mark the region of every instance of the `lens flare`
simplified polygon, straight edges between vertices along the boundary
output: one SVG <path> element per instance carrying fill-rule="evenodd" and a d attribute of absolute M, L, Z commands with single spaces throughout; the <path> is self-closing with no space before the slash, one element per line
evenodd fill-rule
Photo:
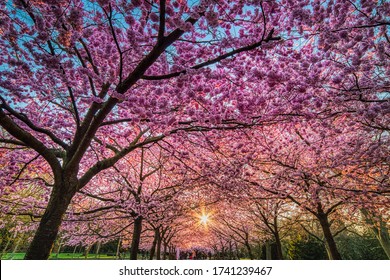
<path fill-rule="evenodd" d="M 204 225 L 208 225 L 207 224 L 209 221 L 209 214 L 202 214 L 200 217 L 200 223 Z"/>

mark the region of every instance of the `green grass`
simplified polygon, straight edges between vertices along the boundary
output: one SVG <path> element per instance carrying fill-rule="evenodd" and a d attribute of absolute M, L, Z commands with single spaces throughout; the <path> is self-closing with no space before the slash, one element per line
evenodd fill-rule
<path fill-rule="evenodd" d="M 70 253 L 61 253 L 57 255 L 56 253 L 52 253 L 49 259 L 56 260 L 56 259 L 61 260 L 85 260 L 85 256 L 82 255 L 84 254 L 78 253 L 74 253 L 76 254 Z M 22 260 L 24 257 L 25 253 L 17 253 L 11 254 L 13 253 L 8 253 L 4 255 L 3 255 L 1 259 L 4 260 L 11 260 L 9 259 L 16 260 Z M 87 259 L 91 260 L 95 259 L 112 260 L 116 259 L 116 257 L 111 255 L 109 256 L 106 254 L 100 254 L 97 258 L 95 254 L 89 254 Z M 129 259 L 129 255 L 128 255 L 123 258 L 125 259 Z"/>

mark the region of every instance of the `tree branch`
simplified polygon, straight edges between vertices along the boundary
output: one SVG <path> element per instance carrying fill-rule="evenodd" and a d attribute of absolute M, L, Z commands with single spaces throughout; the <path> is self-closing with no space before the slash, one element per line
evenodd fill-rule
<path fill-rule="evenodd" d="M 142 130 L 137 137 L 131 142 L 129 146 L 128 146 L 112 157 L 102 160 L 98 162 L 93 166 L 80 178 L 80 182 L 79 189 L 83 187 L 97 174 L 101 171 L 108 168 L 112 167 L 116 162 L 128 154 L 132 151 L 140 147 L 144 146 L 148 144 L 154 143 L 166 137 L 163 135 L 152 137 L 146 139 L 142 142 L 138 143 L 139 139 L 147 132 Z"/>
<path fill-rule="evenodd" d="M 33 130 L 37 132 L 42 133 L 48 136 L 51 140 L 65 149 L 65 150 L 69 148 L 69 146 L 64 142 L 57 137 L 50 131 L 46 129 L 37 126 L 31 122 L 29 118 L 25 115 L 17 112 L 8 105 L 3 97 L 0 96 L 2 103 L 0 106 L 10 113 L 12 115 L 24 123 Z"/>
<path fill-rule="evenodd" d="M 37 159 L 41 155 L 39 154 L 37 155 L 26 163 L 24 165 L 18 173 L 16 177 L 14 179 L 10 184 L 11 187 L 20 177 L 24 171 L 28 166 L 31 163 Z"/>
<path fill-rule="evenodd" d="M 160 10 L 159 27 L 157 44 L 161 44 L 162 43 L 164 39 L 165 27 L 165 22 L 166 4 L 166 0 L 160 0 Z"/>
<path fill-rule="evenodd" d="M 12 119 L 7 116 L 0 107 L 0 125 L 9 133 L 14 137 L 27 145 L 33 149 L 41 155 L 48 163 L 51 167 L 53 171 L 55 177 L 59 176 L 61 168 L 59 161 L 57 159 L 56 155 L 41 142 L 32 135 L 23 129 L 15 123 Z"/>
<path fill-rule="evenodd" d="M 219 62 L 225 59 L 246 51 L 252 50 L 261 46 L 263 42 L 275 41 L 281 39 L 281 37 L 272 37 L 274 30 L 273 28 L 268 35 L 264 40 L 262 39 L 254 44 L 236 49 L 219 56 L 213 59 L 212 59 L 191 67 L 189 68 L 196 70 Z M 160 80 L 167 79 L 179 76 L 179 75 L 187 73 L 187 70 L 183 70 L 181 71 L 180 71 L 164 75 L 152 76 L 142 76 L 142 79 L 147 80 Z"/>
<path fill-rule="evenodd" d="M 25 146 L 27 145 L 23 142 L 17 140 L 9 139 L 5 139 L 1 138 L 0 140 L 0 144 L 1 143 L 11 144 L 21 146 Z"/>
<path fill-rule="evenodd" d="M 121 94 L 125 93 L 128 89 L 132 87 L 138 80 L 142 78 L 147 69 L 155 62 L 164 51 L 186 32 L 178 28 L 177 28 L 168 35 L 164 39 L 160 44 L 155 45 L 148 55 L 141 61 L 133 71 L 133 72 L 129 74 L 125 80 L 117 86 L 116 91 Z M 194 24 L 199 20 L 190 17 L 184 22 Z"/>

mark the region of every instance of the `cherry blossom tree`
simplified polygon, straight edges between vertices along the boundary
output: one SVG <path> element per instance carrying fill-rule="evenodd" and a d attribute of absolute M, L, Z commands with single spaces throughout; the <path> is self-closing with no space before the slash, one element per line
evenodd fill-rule
<path fill-rule="evenodd" d="M 30 1 L 19 0 L 1 3 L 1 50 L 8 55 L 2 58 L 2 67 L 0 124 L 3 128 L 2 143 L 29 148 L 45 160 L 52 173 L 53 187 L 47 207 L 25 259 L 47 259 L 63 216 L 74 195 L 85 186 L 98 173 L 113 166 L 118 160 L 139 147 L 162 139 L 179 128 L 171 126 L 185 122 L 183 129 L 196 129 L 187 123 L 194 109 L 200 108 L 197 117 L 204 116 L 210 106 L 217 108 L 211 98 L 210 89 L 188 87 L 188 92 L 181 94 L 183 86 L 197 80 L 202 83 L 198 78 L 211 71 L 207 66 L 280 39 L 273 36 L 275 28 L 267 23 L 273 20 L 272 5 L 265 9 L 259 3 L 257 12 L 244 10 L 244 3 L 217 3 L 206 1 L 195 4 L 162 1 L 158 3 L 117 1 L 59 1 L 53 5 L 52 1 Z M 222 71 L 218 71 L 206 82 L 209 87 L 218 82 Z M 241 36 L 232 33 L 231 28 L 242 28 Z M 97 158 L 92 155 L 97 148 L 102 152 L 102 156 Z M 160 80 L 175 77 L 174 82 L 167 83 Z M 200 92 L 199 101 L 193 100 L 195 92 Z M 213 108 L 212 118 L 219 114 Z M 199 102 L 207 106 L 200 107 Z"/>
<path fill-rule="evenodd" d="M 186 133 L 207 133 L 214 130 L 221 132 L 258 126 L 263 127 L 287 123 L 291 128 L 303 119 L 326 120 L 338 117 L 339 123 L 347 119 L 351 127 L 358 124 L 377 131 L 388 131 L 389 45 L 388 32 L 390 5 L 379 1 L 306 1 L 215 1 L 211 0 L 191 1 L 60 0 L 13 0 L 0 3 L 0 49 L 3 54 L 0 61 L 0 142 L 7 155 L 0 164 L 10 169 L 2 172 L 1 192 L 10 191 L 26 182 L 25 174 L 33 165 L 43 169 L 43 173 L 29 177 L 45 191 L 50 191 L 47 202 L 40 201 L 44 208 L 38 227 L 26 255 L 25 259 L 47 259 L 69 206 L 76 195 L 84 190 L 101 173 L 113 169 L 126 156 L 153 143 L 171 139 L 173 135 L 186 140 Z M 225 182 L 245 167 L 244 160 L 214 180 L 214 184 Z M 321 189 L 323 178 L 309 177 Z M 235 150 L 242 150 L 243 143 L 238 143 Z M 267 143 L 275 154 L 276 145 Z M 224 164 L 234 161 L 225 159 Z"/>

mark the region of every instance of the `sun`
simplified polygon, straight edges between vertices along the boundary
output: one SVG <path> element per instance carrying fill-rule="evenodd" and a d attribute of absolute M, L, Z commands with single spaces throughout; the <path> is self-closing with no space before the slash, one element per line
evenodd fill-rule
<path fill-rule="evenodd" d="M 200 217 L 200 224 L 207 225 L 207 224 L 209 221 L 209 214 L 207 214 L 203 213 Z"/>
<path fill-rule="evenodd" d="M 206 228 L 211 225 L 213 221 L 212 220 L 213 215 L 212 212 L 210 212 L 204 209 L 201 209 L 200 214 L 199 211 L 196 215 L 197 220 L 198 218 L 198 225 Z"/>

